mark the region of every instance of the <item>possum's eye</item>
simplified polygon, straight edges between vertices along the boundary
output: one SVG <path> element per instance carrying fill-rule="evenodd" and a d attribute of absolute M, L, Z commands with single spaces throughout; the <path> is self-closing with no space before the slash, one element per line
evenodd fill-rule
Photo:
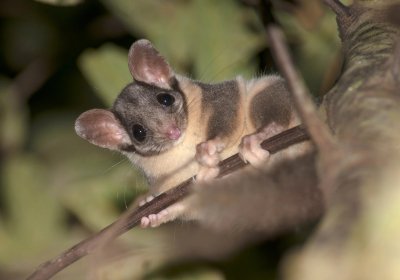
<path fill-rule="evenodd" d="M 175 101 L 175 99 L 172 95 L 168 94 L 159 94 L 158 96 L 157 94 L 157 99 L 160 104 L 167 107 L 172 105 Z"/>
<path fill-rule="evenodd" d="M 132 126 L 132 131 L 133 135 L 137 141 L 142 142 L 145 140 L 146 136 L 146 132 L 145 128 L 142 125 L 136 124 Z"/>

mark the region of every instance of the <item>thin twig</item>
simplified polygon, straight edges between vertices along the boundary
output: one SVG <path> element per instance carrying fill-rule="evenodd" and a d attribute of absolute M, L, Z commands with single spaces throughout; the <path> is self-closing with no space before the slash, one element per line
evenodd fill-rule
<path fill-rule="evenodd" d="M 295 67 L 290 56 L 287 45 L 285 42 L 283 33 L 281 29 L 276 23 L 272 12 L 272 5 L 270 0 L 265 0 L 261 2 L 262 6 L 260 10 L 263 21 L 269 41 L 271 52 L 280 71 L 286 80 L 297 112 L 301 119 L 304 126 L 307 130 L 319 153 L 320 170 L 323 174 L 320 186 L 321 191 L 324 195 L 325 202 L 328 203 L 335 188 L 335 180 L 337 176 L 341 171 L 341 165 L 336 164 L 343 160 L 345 154 L 337 144 L 327 125 L 320 119 L 318 114 L 317 109 L 305 84 Z"/>
<path fill-rule="evenodd" d="M 351 16 L 350 12 L 347 6 L 344 5 L 344 4 L 337 0 L 323 0 L 324 3 L 332 9 L 337 16 L 343 19 L 347 18 Z"/>
<path fill-rule="evenodd" d="M 54 65 L 51 63 L 49 58 L 45 57 L 41 57 L 32 61 L 16 76 L 11 85 L 13 91 L 19 99 L 19 103 L 24 103 L 33 94 L 42 87 L 44 83 L 48 80 L 53 73 L 55 69 Z"/>
<path fill-rule="evenodd" d="M 289 54 L 288 49 L 284 41 L 283 34 L 279 27 L 274 24 L 268 24 L 266 29 L 269 40 L 272 53 L 282 74 L 285 78 L 288 84 L 289 89 L 292 95 L 298 113 L 311 138 L 316 145 L 321 154 L 325 155 L 329 155 L 332 151 L 336 150 L 336 145 L 334 139 L 327 126 L 318 116 L 317 109 L 302 79 L 296 70 Z"/>
<path fill-rule="evenodd" d="M 177 186 L 158 196 L 148 203 L 136 209 L 129 209 L 123 216 L 113 223 L 94 235 L 82 241 L 59 255 L 53 259 L 46 262 L 39 266 L 35 272 L 28 276 L 27 280 L 42 280 L 49 279 L 57 273 L 76 261 L 121 235 L 140 223 L 141 218 L 153 213 L 157 213 L 187 196 L 190 192 L 193 180 L 192 177 Z M 271 153 L 275 153 L 294 144 L 308 140 L 308 136 L 305 130 L 301 126 L 297 126 L 272 137 L 265 141 L 260 145 Z M 236 154 L 220 162 L 220 172 L 219 177 L 222 177 L 241 168 L 246 165 L 237 154 Z"/>
<path fill-rule="evenodd" d="M 339 1 L 337 0 L 323 0 L 324 3 L 336 14 L 338 27 L 339 30 L 339 34 L 342 39 L 342 41 L 345 36 L 345 34 L 352 22 L 353 18 L 352 11 L 350 7 L 346 6 Z"/>

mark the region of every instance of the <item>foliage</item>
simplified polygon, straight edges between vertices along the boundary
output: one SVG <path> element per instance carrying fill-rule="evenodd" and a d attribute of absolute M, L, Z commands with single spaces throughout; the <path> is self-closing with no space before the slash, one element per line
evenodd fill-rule
<path fill-rule="evenodd" d="M 131 201 L 145 190 L 145 182 L 139 173 L 121 156 L 90 145 L 77 137 L 73 129 L 74 120 L 85 109 L 97 107 L 109 107 L 120 90 L 131 80 L 127 66 L 126 56 L 129 45 L 137 38 L 149 38 L 177 71 L 205 81 L 215 81 L 233 77 L 239 74 L 249 77 L 262 73 L 275 71 L 267 49 L 263 30 L 256 13 L 241 2 L 233 0 L 165 0 L 39 1 L 7 0 L 0 3 L 0 13 L 4 23 L 0 27 L 1 68 L 0 81 L 0 150 L 1 154 L 0 209 L 0 278 L 13 279 L 25 275 L 41 262 L 112 222 Z M 333 16 L 325 11 L 317 1 L 301 1 L 293 12 L 279 10 L 275 12 L 286 30 L 298 65 L 316 95 L 330 86 L 335 77 L 338 41 Z M 291 242 L 292 238 L 284 237 L 253 249 L 252 253 L 241 254 L 212 266 L 201 263 L 176 271 L 157 270 L 169 260 L 154 261 L 149 279 L 225 279 L 242 279 L 251 269 L 264 277 L 273 277 L 276 272 L 275 262 L 262 262 L 263 258 L 280 257 Z M 111 279 L 127 279 L 133 275 L 141 277 L 150 271 L 141 268 L 135 271 L 135 266 L 125 265 L 124 271 L 110 268 L 104 275 L 111 275 Z M 133 230 L 124 241 L 130 244 L 147 244 L 141 230 Z M 61 276 L 67 279 L 73 275 L 84 275 L 82 267 L 76 266 Z M 236 259 L 241 259 L 243 264 L 239 272 L 228 273 L 237 269 Z"/>

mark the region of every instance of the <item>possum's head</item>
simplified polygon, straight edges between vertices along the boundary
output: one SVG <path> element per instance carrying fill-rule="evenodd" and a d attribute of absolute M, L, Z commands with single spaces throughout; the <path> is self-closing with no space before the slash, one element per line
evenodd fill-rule
<path fill-rule="evenodd" d="M 186 100 L 173 71 L 167 62 L 152 45 L 148 40 L 139 40 L 132 45 L 129 52 L 129 69 L 135 82 L 130 84 L 125 87 L 115 101 L 111 110 L 95 109 L 84 112 L 76 121 L 75 128 L 78 135 L 93 144 L 113 150 L 124 152 L 135 152 L 141 155 L 146 156 L 157 154 L 169 149 L 181 140 L 187 125 L 187 107 Z"/>

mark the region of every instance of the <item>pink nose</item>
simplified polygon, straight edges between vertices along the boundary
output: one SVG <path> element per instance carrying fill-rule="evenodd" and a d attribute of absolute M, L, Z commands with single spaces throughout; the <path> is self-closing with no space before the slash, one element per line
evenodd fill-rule
<path fill-rule="evenodd" d="M 181 131 L 176 127 L 170 127 L 172 128 L 168 129 L 167 133 L 167 137 L 172 140 L 178 140 L 181 135 Z"/>

